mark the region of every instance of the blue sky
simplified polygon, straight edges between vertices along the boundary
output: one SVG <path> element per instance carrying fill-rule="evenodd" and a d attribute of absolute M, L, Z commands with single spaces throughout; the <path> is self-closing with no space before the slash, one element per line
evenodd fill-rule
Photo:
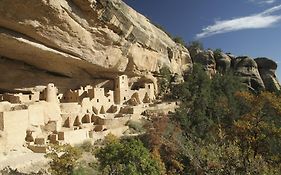
<path fill-rule="evenodd" d="M 220 48 L 225 52 L 230 52 L 236 55 L 248 55 L 254 58 L 263 56 L 271 58 L 277 62 L 278 62 L 278 76 L 281 80 L 281 0 L 196 0 L 123 0 L 129 5 L 139 12 L 146 16 L 154 22 L 162 26 L 170 33 L 175 36 L 180 36 L 187 42 L 195 40 L 199 40 L 203 43 L 205 48 Z"/>

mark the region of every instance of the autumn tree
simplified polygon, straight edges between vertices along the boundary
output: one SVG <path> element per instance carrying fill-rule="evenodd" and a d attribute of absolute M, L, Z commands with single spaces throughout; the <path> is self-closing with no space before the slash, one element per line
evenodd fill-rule
<path fill-rule="evenodd" d="M 52 160 L 49 162 L 50 169 L 49 167 L 49 172 L 54 175 L 71 175 L 74 171 L 74 170 L 78 165 L 78 159 L 81 158 L 81 151 L 77 148 L 67 144 L 68 145 L 52 145 L 50 152 L 45 155 L 46 159 L 47 158 Z"/>
<path fill-rule="evenodd" d="M 233 135 L 240 147 L 243 155 L 243 162 L 246 173 L 253 160 L 258 158 L 262 158 L 266 162 L 270 164 L 271 168 L 279 168 L 280 173 L 281 154 L 279 150 L 281 149 L 281 124 L 280 120 L 281 116 L 281 102 L 280 98 L 273 94 L 268 92 L 263 92 L 256 96 L 252 94 L 245 92 L 241 92 L 236 94 L 236 96 L 243 107 L 243 110 L 240 117 L 235 122 L 233 126 Z"/>
<path fill-rule="evenodd" d="M 182 153 L 183 145 L 182 141 L 184 141 L 182 133 L 179 127 L 167 116 L 163 115 L 164 116 L 160 116 L 152 118 L 150 123 L 146 125 L 147 132 L 142 138 L 142 140 L 145 144 L 151 151 L 154 157 L 159 160 L 162 171 L 166 171 L 166 174 L 171 175 L 175 175 L 182 174 L 185 166 L 182 157 L 184 156 Z"/>

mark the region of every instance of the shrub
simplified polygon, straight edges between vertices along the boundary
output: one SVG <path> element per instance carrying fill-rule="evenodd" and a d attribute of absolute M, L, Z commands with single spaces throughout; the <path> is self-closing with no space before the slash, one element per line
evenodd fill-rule
<path fill-rule="evenodd" d="M 177 36 L 173 38 L 173 41 L 182 45 L 185 46 L 186 44 L 183 38 L 178 36 Z"/>
<path fill-rule="evenodd" d="M 87 140 L 83 142 L 79 147 L 80 148 L 84 151 L 87 152 L 92 152 L 94 148 L 92 142 L 89 140 Z"/>
<path fill-rule="evenodd" d="M 81 158 L 82 154 L 81 150 L 80 149 L 67 144 L 68 145 L 52 145 L 51 147 L 51 151 L 44 156 L 52 160 L 49 163 L 50 169 L 49 167 L 49 172 L 53 175 L 69 175 L 73 173 L 75 168 L 78 166 L 78 159 Z"/>
<path fill-rule="evenodd" d="M 145 131 L 145 129 L 143 127 L 143 123 L 140 121 L 129 120 L 126 125 L 130 128 L 134 129 L 136 132 L 140 133 Z"/>
<path fill-rule="evenodd" d="M 216 58 L 217 59 L 223 51 L 221 51 L 223 50 L 219 48 L 217 49 L 216 49 L 213 51 L 215 59 Z"/>
<path fill-rule="evenodd" d="M 171 72 L 167 66 L 163 66 L 160 70 L 160 73 L 161 77 L 159 81 L 159 83 L 160 95 L 164 95 L 168 93 L 169 91 L 170 90 L 172 77 Z"/>
<path fill-rule="evenodd" d="M 199 41 L 192 41 L 188 43 L 187 48 L 190 49 L 197 49 L 204 50 L 204 48 L 203 44 Z"/>
<path fill-rule="evenodd" d="M 129 175 L 139 175 L 143 174 L 156 175 L 160 174 L 158 165 L 156 161 L 152 157 L 147 149 L 143 145 L 141 141 L 134 139 L 126 139 L 128 140 L 116 141 L 108 144 L 104 147 L 97 151 L 95 155 L 100 163 L 100 169 L 104 174 Z"/>

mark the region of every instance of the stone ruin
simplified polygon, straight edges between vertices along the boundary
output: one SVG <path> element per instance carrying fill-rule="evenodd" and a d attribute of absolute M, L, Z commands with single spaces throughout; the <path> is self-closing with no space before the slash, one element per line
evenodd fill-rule
<path fill-rule="evenodd" d="M 62 93 L 58 93 L 58 89 L 54 84 L 50 83 L 41 91 L 30 93 L 5 93 L 0 95 L 0 151 L 15 149 L 24 145 L 34 152 L 43 153 L 47 151 L 49 144 L 77 144 L 81 143 L 87 139 L 97 140 L 102 138 L 110 132 L 115 135 L 120 136 L 128 129 L 127 122 L 132 119 L 139 119 L 145 116 L 140 115 L 155 101 L 155 88 L 153 83 L 144 83 L 142 87 L 132 89 L 129 87 L 128 78 L 126 75 L 117 76 L 114 82 L 114 89 L 109 90 L 102 87 L 93 87 L 89 85 L 75 90 L 70 89 Z"/>

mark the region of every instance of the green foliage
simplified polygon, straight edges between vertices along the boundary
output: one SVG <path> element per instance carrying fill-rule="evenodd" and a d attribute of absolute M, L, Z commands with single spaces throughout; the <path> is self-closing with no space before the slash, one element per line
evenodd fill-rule
<path fill-rule="evenodd" d="M 173 38 L 173 41 L 182 45 L 185 46 L 186 44 L 183 38 L 178 36 L 177 36 Z"/>
<path fill-rule="evenodd" d="M 167 80 L 165 87 L 166 92 L 170 90 L 173 98 L 181 101 L 180 107 L 172 117 L 164 116 L 159 116 L 151 118 L 151 122 L 146 125 L 147 133 L 141 138 L 146 148 L 143 145 L 139 140 L 126 140 L 120 141 L 116 139 L 110 139 L 105 146 L 99 150 L 96 156 L 100 162 L 100 168 L 104 174 L 166 174 L 170 175 L 199 174 L 224 175 L 249 174 L 255 174 L 259 175 L 268 174 L 281 174 L 281 119 L 281 98 L 273 93 L 266 92 L 262 92 L 258 95 L 249 93 L 240 78 L 236 77 L 230 72 L 225 72 L 225 75 L 217 74 L 211 79 L 206 73 L 203 67 L 195 64 L 192 74 L 186 77 L 186 81 L 182 84 L 171 86 L 171 78 L 169 70 L 164 68 L 161 72 L 164 80 Z M 148 150 L 152 150 L 150 154 Z"/>
<path fill-rule="evenodd" d="M 81 150 L 75 147 L 73 147 L 70 145 L 54 145 L 51 147 L 51 151 L 44 156 L 52 160 L 49 163 L 50 169 L 49 167 L 49 172 L 53 175 L 71 175 L 74 171 L 78 164 L 78 159 L 81 158 Z"/>
<path fill-rule="evenodd" d="M 231 124 L 235 118 L 237 118 L 239 115 L 240 108 L 238 106 L 237 101 L 234 95 L 237 92 L 242 91 L 246 91 L 246 87 L 242 82 L 242 81 L 239 77 L 235 76 L 234 76 L 232 72 L 227 72 L 223 75 L 219 74 L 217 74 L 213 77 L 211 85 L 209 110 L 210 110 L 209 114 L 212 119 L 216 121 L 217 124 L 226 126 Z"/>
<path fill-rule="evenodd" d="M 145 175 L 143 174 L 158 175 L 159 173 L 159 168 L 157 162 L 152 157 L 147 149 L 143 145 L 141 141 L 134 139 L 129 139 L 120 141 L 116 140 L 113 142 L 105 144 L 106 146 L 97 151 L 95 155 L 100 163 L 100 169 L 104 174 L 129 175 Z"/>
<path fill-rule="evenodd" d="M 172 76 L 170 71 L 168 67 L 167 66 L 163 66 L 160 70 L 161 79 L 160 77 L 159 82 L 160 95 L 164 95 L 168 93 L 169 93 L 169 92 L 171 85 Z"/>
<path fill-rule="evenodd" d="M 119 138 L 113 134 L 111 133 L 110 133 L 107 135 L 106 136 L 103 142 L 104 142 L 104 145 L 107 145 L 108 144 L 120 142 Z"/>
<path fill-rule="evenodd" d="M 98 169 L 94 167 L 88 166 L 87 164 L 81 165 L 81 164 L 75 169 L 74 170 L 72 174 L 73 175 L 101 175 L 101 173 L 97 171 Z"/>
<path fill-rule="evenodd" d="M 93 151 L 94 147 L 91 141 L 89 140 L 87 140 L 83 142 L 79 147 L 80 148 L 85 152 L 93 152 L 94 150 Z"/>
<path fill-rule="evenodd" d="M 203 69 L 201 65 L 194 64 L 193 72 L 184 83 L 174 87 L 172 90 L 173 97 L 182 101 L 181 108 L 177 111 L 175 115 L 175 119 L 179 122 L 187 133 L 196 133 L 202 136 L 207 136 L 206 133 L 208 129 L 211 124 L 211 120 L 206 116 L 208 112 L 208 107 L 210 100 L 211 81 L 209 77 Z"/>
<path fill-rule="evenodd" d="M 188 43 L 187 48 L 191 50 L 193 49 L 197 49 L 204 50 L 204 48 L 203 44 L 199 41 L 192 41 Z"/>
<path fill-rule="evenodd" d="M 213 51 L 215 59 L 216 58 L 218 58 L 223 51 L 223 50 L 219 48 L 217 49 L 216 49 Z"/>
<path fill-rule="evenodd" d="M 263 92 L 256 96 L 249 93 L 243 92 L 245 93 L 237 93 L 236 96 L 242 104 L 247 104 L 242 112 L 240 117 L 234 122 L 233 127 L 233 131 L 232 135 L 236 140 L 242 151 L 244 156 L 243 158 L 246 171 L 250 164 L 250 160 L 258 157 L 262 157 L 263 161 L 270 162 L 271 168 L 280 167 L 281 158 L 281 154 L 279 150 L 281 149 L 281 127 L 280 123 L 281 113 L 281 102 L 280 98 L 273 94 L 268 92 Z"/>
<path fill-rule="evenodd" d="M 186 138 L 180 142 L 185 147 L 181 150 L 185 163 L 183 174 L 281 174 L 281 155 L 279 150 L 281 149 L 281 102 L 280 97 L 268 92 L 263 92 L 258 95 L 249 93 L 241 80 L 230 72 L 223 74 L 217 74 L 211 79 L 207 76 L 202 67 L 195 65 L 192 73 L 183 84 L 173 87 L 172 92 L 174 98 L 182 100 L 182 104 L 173 117 L 175 123 L 179 124 Z"/>
<path fill-rule="evenodd" d="M 207 138 L 213 138 L 214 136 L 210 131 L 214 129 L 215 126 L 227 125 L 233 121 L 239 114 L 239 110 L 236 103 L 234 95 L 236 91 L 240 91 L 245 89 L 241 81 L 238 77 L 233 76 L 232 72 L 227 72 L 225 75 L 217 74 L 211 80 L 204 70 L 202 66 L 195 64 L 193 72 L 187 79 L 184 83 L 179 85 L 175 86 L 172 90 L 173 97 L 182 101 L 181 108 L 177 110 L 175 115 L 175 119 L 179 122 L 187 133 L 191 133 L 201 138 L 205 137 Z"/>
<path fill-rule="evenodd" d="M 141 122 L 143 121 L 139 121 L 129 120 L 126 124 L 128 127 L 129 125 L 129 128 L 133 129 L 135 132 L 140 133 L 145 132 L 144 126 L 143 128 L 144 123 Z"/>
<path fill-rule="evenodd" d="M 205 141 L 196 142 L 189 140 L 186 145 L 185 151 L 188 156 L 188 165 L 186 169 L 186 174 L 202 174 L 221 175 L 252 174 L 258 175 L 271 174 L 280 174 L 280 169 L 279 171 L 277 167 L 273 167 L 260 156 L 250 158 L 246 168 L 244 160 L 244 155 L 239 146 L 233 142 L 226 142 L 223 144 L 213 143 L 203 142 Z"/>

